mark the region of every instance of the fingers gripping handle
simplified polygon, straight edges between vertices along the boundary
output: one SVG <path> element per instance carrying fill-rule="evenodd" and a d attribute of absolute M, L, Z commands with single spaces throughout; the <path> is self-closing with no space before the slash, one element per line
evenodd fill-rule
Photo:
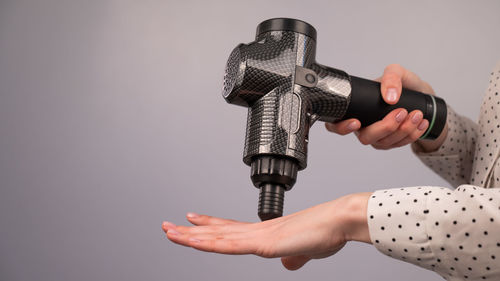
<path fill-rule="evenodd" d="M 440 134 L 444 127 L 446 122 L 447 112 L 446 104 L 443 99 L 430 95 L 406 89 L 403 89 L 398 103 L 391 105 L 387 104 L 383 99 L 380 93 L 380 83 L 362 78 L 351 76 L 351 88 L 352 86 L 351 99 L 347 111 L 343 119 L 355 118 L 360 120 L 362 126 L 364 127 L 369 125 L 384 118 L 388 113 L 397 108 L 404 108 L 409 111 L 418 110 L 422 111 L 424 119 L 429 120 L 429 126 L 427 130 L 421 138 L 424 139 L 436 139 Z"/>

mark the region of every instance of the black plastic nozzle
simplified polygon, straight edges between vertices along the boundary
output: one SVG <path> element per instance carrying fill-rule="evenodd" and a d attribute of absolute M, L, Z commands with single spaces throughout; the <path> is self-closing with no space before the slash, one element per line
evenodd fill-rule
<path fill-rule="evenodd" d="M 267 220 L 276 218 L 282 216 L 283 212 L 284 198 L 284 193 L 292 188 L 296 181 L 298 166 L 297 161 L 293 159 L 280 157 L 275 155 L 262 155 L 253 159 L 251 166 L 251 178 L 254 186 L 260 189 L 258 209 L 258 215 L 261 220 Z"/>

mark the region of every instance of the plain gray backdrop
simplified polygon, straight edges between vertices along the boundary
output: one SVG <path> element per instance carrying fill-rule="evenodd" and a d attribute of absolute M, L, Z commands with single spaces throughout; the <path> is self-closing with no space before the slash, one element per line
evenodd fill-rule
<path fill-rule="evenodd" d="M 247 221 L 256 221 L 257 191 L 250 183 L 248 167 L 241 162 L 246 118 L 246 108 L 227 104 L 221 96 L 222 79 L 227 56 L 238 43 L 253 41 L 257 23 L 272 17 L 295 17 L 311 23 L 318 30 L 317 61 L 360 77 L 377 78 L 389 63 L 399 63 L 420 75 L 458 112 L 476 120 L 490 72 L 500 56 L 500 1 L 494 1 L 88 1 L 46 1 L 0 0 L 0 281 L 48 280 L 360 280 L 442 280 L 437 274 L 385 256 L 369 244 L 351 243 L 335 256 L 311 262 L 297 272 L 287 272 L 277 259 L 264 259 L 253 256 L 227 256 L 200 252 L 168 242 L 160 226 L 163 219 L 185 224 L 184 213 L 191 211 Z M 361 145 L 353 135 L 341 137 L 326 131 L 321 122 L 311 129 L 308 168 L 300 173 L 294 189 L 286 194 L 285 212 L 290 213 L 351 193 L 386 188 L 421 185 L 450 186 L 418 161 L 408 148 L 380 151 Z"/>

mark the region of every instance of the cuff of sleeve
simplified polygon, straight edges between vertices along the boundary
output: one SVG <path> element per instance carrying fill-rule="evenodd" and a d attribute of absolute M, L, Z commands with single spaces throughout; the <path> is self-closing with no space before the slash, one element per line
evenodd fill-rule
<path fill-rule="evenodd" d="M 435 267 L 435 256 L 430 246 L 430 241 L 432 237 L 428 236 L 425 221 L 429 211 L 427 208 L 427 198 L 431 188 L 425 187 L 409 187 L 405 188 L 382 190 L 374 192 L 368 202 L 368 222 L 370 237 L 372 242 L 377 249 L 384 254 L 431 270 Z"/>

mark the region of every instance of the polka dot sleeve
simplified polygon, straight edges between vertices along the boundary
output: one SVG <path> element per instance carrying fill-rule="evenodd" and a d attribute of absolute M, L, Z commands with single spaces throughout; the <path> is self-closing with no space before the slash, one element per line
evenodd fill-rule
<path fill-rule="evenodd" d="M 447 136 L 441 147 L 437 151 L 425 154 L 415 141 L 411 146 L 413 151 L 423 163 L 447 181 L 453 186 L 458 186 L 462 184 L 470 183 L 470 180 L 477 136 L 477 130 L 478 124 L 465 117 L 456 114 L 452 108 L 448 106 L 447 122 L 448 126 Z"/>
<path fill-rule="evenodd" d="M 500 280 L 500 188 L 486 189 L 469 185 L 463 185 L 455 190 L 438 187 L 412 187 L 397 189 L 381 190 L 374 192 L 368 203 L 368 221 L 371 240 L 377 249 L 388 256 L 405 261 L 436 272 L 447 280 Z"/>
<path fill-rule="evenodd" d="M 447 136 L 443 144 L 437 151 L 430 153 L 424 153 L 417 143 L 413 143 L 411 147 L 414 152 L 420 159 L 425 164 L 446 180 L 453 186 L 457 186 L 463 184 L 472 184 L 477 186 L 488 187 L 500 186 L 500 161 L 497 161 L 500 153 L 500 147 L 498 139 L 500 135 L 500 63 L 499 61 L 490 75 L 489 85 L 482 103 L 478 122 L 476 123 L 465 117 L 457 114 L 448 106 L 447 122 L 448 128 Z"/>

